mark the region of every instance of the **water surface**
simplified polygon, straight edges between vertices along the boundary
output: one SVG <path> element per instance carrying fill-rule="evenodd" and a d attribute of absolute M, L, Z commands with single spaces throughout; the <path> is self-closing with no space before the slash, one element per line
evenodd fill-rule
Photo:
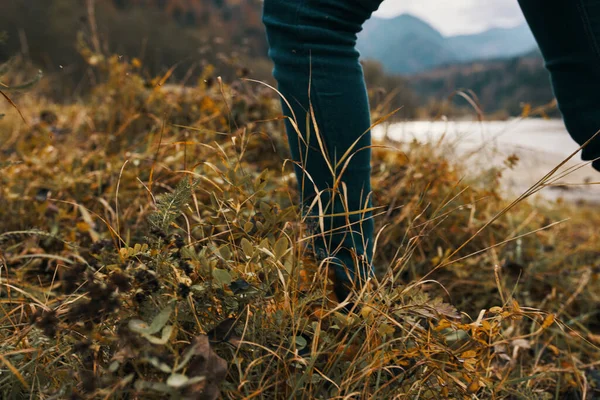
<path fill-rule="evenodd" d="M 374 139 L 382 139 L 386 137 L 394 140 L 407 141 L 414 139 L 440 144 L 451 157 L 465 161 L 474 174 L 493 165 L 502 166 L 505 159 L 514 154 L 520 158 L 515 168 L 504 173 L 503 182 L 506 191 L 511 195 L 519 195 L 579 149 L 579 145 L 571 139 L 561 120 L 516 119 L 508 121 L 438 121 L 434 122 L 416 121 L 397 123 L 377 127 L 373 132 Z M 583 200 L 600 203 L 600 185 L 594 185 L 589 182 L 600 182 L 600 173 L 594 170 L 588 163 L 582 162 L 579 152 L 554 175 L 558 177 L 570 168 L 577 169 L 557 181 L 554 186 L 545 188 L 539 193 L 546 199 Z"/>

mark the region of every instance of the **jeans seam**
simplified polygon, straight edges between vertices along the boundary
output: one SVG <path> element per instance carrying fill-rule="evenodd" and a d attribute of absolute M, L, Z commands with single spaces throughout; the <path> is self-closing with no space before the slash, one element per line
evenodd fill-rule
<path fill-rule="evenodd" d="M 331 146 L 331 139 L 335 143 L 337 138 L 333 138 L 329 136 L 322 134 L 323 130 L 321 127 L 326 125 L 328 121 L 321 121 L 317 116 L 317 110 L 320 110 L 322 105 L 319 97 L 318 90 L 313 90 L 313 86 L 314 80 L 312 72 L 309 72 L 310 79 L 309 80 L 309 91 L 310 95 L 308 98 L 310 104 L 313 103 L 313 94 L 316 105 L 312 108 L 315 114 L 314 118 L 322 138 L 325 144 L 325 148 L 327 151 L 327 156 L 332 157 L 329 153 Z M 305 31 L 305 25 L 301 23 L 302 21 L 300 10 L 305 9 L 310 0 L 301 0 L 298 10 L 299 14 L 297 20 L 301 33 L 300 37 L 305 37 L 304 33 Z M 306 43 L 302 43 L 303 50 L 309 59 L 309 70 L 312 71 L 314 67 L 312 60 L 312 49 L 306 47 Z M 316 68 L 318 68 L 320 72 L 326 75 L 326 69 L 324 69 L 317 64 Z M 307 131 L 309 128 L 316 136 L 316 129 L 307 127 Z M 311 117 L 309 120 L 309 126 L 313 126 L 313 121 Z M 308 143 L 309 146 L 316 145 L 319 150 L 318 144 L 314 144 Z M 309 103 L 309 114 L 311 112 Z M 328 75 L 326 79 L 330 79 Z"/>
<path fill-rule="evenodd" d="M 301 41 L 301 50 L 302 56 L 308 57 L 309 73 L 308 89 L 309 93 L 308 99 L 309 103 L 308 108 L 309 114 L 315 112 L 314 119 L 319 127 L 320 122 L 316 114 L 320 108 L 318 92 L 319 91 L 313 90 L 313 76 L 312 72 L 313 67 L 312 60 L 312 53 L 310 48 L 308 48 L 305 41 Z M 300 0 L 296 12 L 296 23 L 300 31 L 299 37 L 304 38 L 306 29 L 302 19 L 303 12 L 306 8 L 307 4 L 310 0 Z M 311 138 L 316 135 L 316 130 L 313 126 L 313 119 L 312 117 L 308 119 L 308 123 L 306 129 L 307 132 L 300 133 L 306 136 L 309 130 L 312 132 Z M 328 139 L 326 135 L 322 135 L 322 130 L 319 128 L 319 131 L 325 144 L 325 149 L 328 151 L 331 138 Z M 317 144 L 310 142 L 308 137 L 306 137 L 307 148 L 310 148 L 315 145 L 319 148 Z M 313 102 L 313 95 L 316 103 L 314 108 L 312 106 L 312 112 L 310 106 Z M 331 207 L 333 210 L 334 204 L 332 200 Z M 319 188 L 319 190 L 323 190 L 326 188 Z M 333 235 L 329 237 L 332 241 Z"/>

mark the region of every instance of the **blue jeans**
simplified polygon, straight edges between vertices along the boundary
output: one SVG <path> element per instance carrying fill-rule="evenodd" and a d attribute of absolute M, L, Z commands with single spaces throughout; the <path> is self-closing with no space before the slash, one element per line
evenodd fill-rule
<path fill-rule="evenodd" d="M 288 139 L 297 174 L 302 204 L 309 206 L 317 195 L 323 202 L 323 212 L 314 209 L 305 211 L 309 215 L 337 215 L 323 219 L 324 223 L 315 227 L 322 234 L 314 243 L 317 254 L 334 257 L 341 263 L 336 275 L 339 280 L 351 281 L 357 276 L 366 276 L 372 271 L 373 231 L 372 212 L 359 212 L 371 206 L 370 190 L 371 159 L 370 112 L 363 74 L 355 46 L 357 35 L 363 24 L 379 6 L 383 0 L 265 0 L 263 17 L 270 47 L 269 55 L 275 63 L 274 74 L 284 99 L 284 114 L 295 121 L 286 123 Z M 520 4 L 544 55 L 558 103 L 569 132 L 580 145 L 586 142 L 600 127 L 600 0 L 520 0 Z M 600 137 L 583 150 L 583 158 L 588 161 L 600 157 Z M 355 154 L 350 158 L 341 159 L 349 149 Z M 600 160 L 592 164 L 600 171 Z"/>
<path fill-rule="evenodd" d="M 263 20 L 266 27 L 270 49 L 269 54 L 275 64 L 274 73 L 280 91 L 285 98 L 283 105 L 284 113 L 293 121 L 287 121 L 287 135 L 300 190 L 304 213 L 317 236 L 312 245 L 318 259 L 329 258 L 335 263 L 336 282 L 352 282 L 357 277 L 367 277 L 372 271 L 374 225 L 371 208 L 371 135 L 369 129 L 371 123 L 367 92 L 358 53 L 355 48 L 356 36 L 363 24 L 379 6 L 381 0 L 265 0 Z M 316 198 L 321 204 L 310 208 Z M 313 217 L 318 215 L 322 217 L 321 221 Z"/>

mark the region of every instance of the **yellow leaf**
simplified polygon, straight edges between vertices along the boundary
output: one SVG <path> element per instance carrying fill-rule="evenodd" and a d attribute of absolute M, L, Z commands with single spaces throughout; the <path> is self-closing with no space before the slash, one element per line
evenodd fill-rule
<path fill-rule="evenodd" d="M 452 326 L 451 322 L 445 319 L 444 319 L 439 322 L 437 328 L 436 326 L 436 330 L 440 331 L 450 327 Z"/>
<path fill-rule="evenodd" d="M 93 220 L 90 214 L 87 209 L 82 206 L 79 206 L 79 210 L 85 223 L 87 224 L 87 230 L 84 232 L 88 232 L 93 242 L 97 242 L 99 240 L 99 236 L 97 232 L 95 230 L 95 225 Z"/>
<path fill-rule="evenodd" d="M 475 393 L 479 390 L 480 386 L 480 385 L 477 379 L 474 379 L 469 385 L 467 389 L 469 393 Z"/>
<path fill-rule="evenodd" d="M 383 337 L 385 337 L 394 333 L 395 331 L 395 329 L 393 327 L 386 323 L 382 323 L 378 328 L 378 333 Z"/>
<path fill-rule="evenodd" d="M 78 230 L 81 232 L 88 232 L 90 229 L 90 225 L 84 222 L 78 222 L 76 225 Z"/>
<path fill-rule="evenodd" d="M 129 256 L 128 249 L 126 248 L 121 248 L 119 251 L 120 255 L 123 259 L 127 259 Z"/>
<path fill-rule="evenodd" d="M 517 313 L 521 313 L 522 312 L 518 302 L 516 301 L 518 300 L 513 299 L 512 304 L 513 312 Z"/>
<path fill-rule="evenodd" d="M 465 369 L 472 372 L 476 370 L 477 359 L 469 359 L 464 361 L 464 365 Z"/>
<path fill-rule="evenodd" d="M 471 350 L 464 352 L 460 357 L 464 359 L 473 358 L 477 356 L 477 352 L 473 350 Z"/>
<path fill-rule="evenodd" d="M 373 310 L 371 307 L 367 306 L 366 306 L 362 308 L 360 312 L 363 318 L 365 318 L 365 319 L 372 314 Z"/>
<path fill-rule="evenodd" d="M 556 356 L 560 355 L 560 351 L 556 346 L 552 345 L 548 345 L 548 349 Z M 600 341 L 599 339 L 597 343 L 599 343 L 600 345 Z"/>
<path fill-rule="evenodd" d="M 550 327 L 554 322 L 555 320 L 555 318 L 554 314 L 551 314 L 547 315 L 542 325 L 542 329 L 546 329 Z"/>

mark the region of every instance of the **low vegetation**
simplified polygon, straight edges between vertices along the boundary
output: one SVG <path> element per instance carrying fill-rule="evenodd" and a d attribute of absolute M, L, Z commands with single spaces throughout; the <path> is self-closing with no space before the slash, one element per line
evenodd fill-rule
<path fill-rule="evenodd" d="M 241 80 L 228 85 L 213 77 L 209 67 L 193 87 L 166 86 L 170 74 L 147 80 L 139 75 L 140 61 L 114 57 L 93 61 L 98 75 L 103 77 L 85 102 L 57 105 L 32 92 L 18 93 L 9 86 L 29 82 L 17 68 L 3 76 L 0 130 L 0 391 L 2 399 L 116 399 L 315 398 L 590 399 L 600 395 L 599 237 L 597 209 L 558 203 L 544 206 L 504 199 L 497 184 L 504 168 L 514 167 L 515 159 L 485 171 L 465 171 L 458 162 L 445 158 L 443 148 L 420 143 L 382 143 L 374 152 L 374 204 L 376 208 L 378 278 L 356 291 L 351 304 L 339 304 L 333 299 L 326 264 L 316 264 L 305 249 L 309 237 L 297 208 L 295 187 L 277 96 L 262 84 Z M 533 192 L 552 182 L 548 177 Z"/>

